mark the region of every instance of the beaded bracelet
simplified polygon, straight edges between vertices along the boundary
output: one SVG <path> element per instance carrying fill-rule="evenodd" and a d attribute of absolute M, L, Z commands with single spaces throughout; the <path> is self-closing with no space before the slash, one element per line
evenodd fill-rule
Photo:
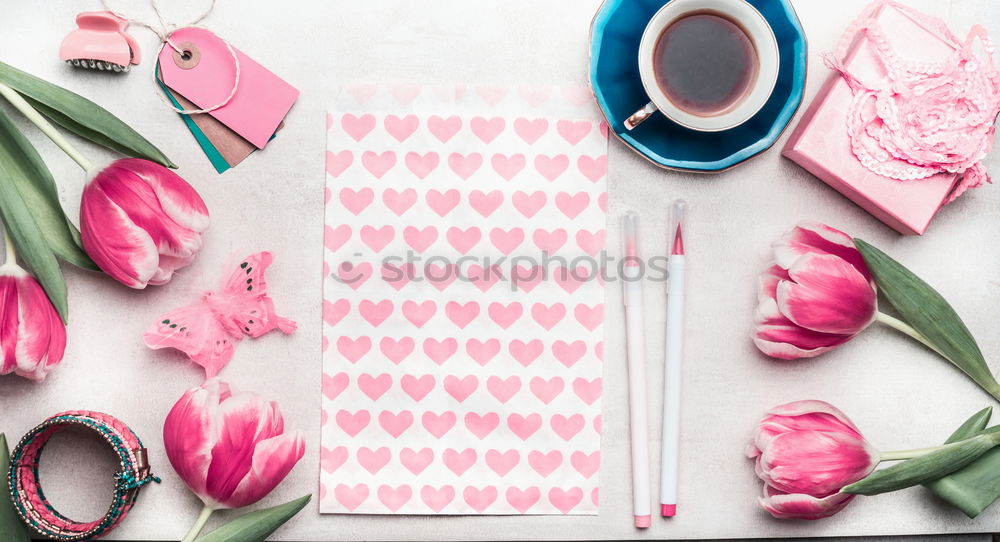
<path fill-rule="evenodd" d="M 71 411 L 55 415 L 33 429 L 21 439 L 12 453 L 10 470 L 8 476 L 12 502 L 20 517 L 37 533 L 55 540 L 66 541 L 87 540 L 104 536 L 119 525 L 134 504 L 140 489 L 151 481 L 160 482 L 150 471 L 146 451 L 140 440 L 128 426 L 110 415 L 87 411 Z M 41 453 L 51 436 L 61 430 L 74 425 L 84 427 L 97 433 L 109 444 L 118 456 L 121 470 L 116 473 L 113 501 L 106 515 L 97 521 L 81 523 L 70 520 L 55 510 L 46 499 L 39 482 L 38 467 Z"/>

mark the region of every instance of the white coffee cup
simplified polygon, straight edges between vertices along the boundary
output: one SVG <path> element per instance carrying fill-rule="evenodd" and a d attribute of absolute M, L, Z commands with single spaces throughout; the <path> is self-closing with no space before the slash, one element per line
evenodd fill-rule
<path fill-rule="evenodd" d="M 777 42 L 772 29 L 763 16 L 752 6 L 744 0 L 672 0 L 660 9 L 647 24 L 639 48 L 638 63 L 644 88 L 651 102 L 625 120 L 625 126 L 629 131 L 658 111 L 677 123 L 693 130 L 713 132 L 727 130 L 740 125 L 755 115 L 768 101 L 776 83 L 779 69 L 779 54 Z M 739 101 L 719 114 L 701 115 L 687 111 L 674 104 L 661 88 L 654 72 L 654 55 L 658 39 L 670 25 L 693 12 L 710 14 L 715 12 L 739 25 L 751 40 L 757 58 L 757 71 L 755 79 Z"/>

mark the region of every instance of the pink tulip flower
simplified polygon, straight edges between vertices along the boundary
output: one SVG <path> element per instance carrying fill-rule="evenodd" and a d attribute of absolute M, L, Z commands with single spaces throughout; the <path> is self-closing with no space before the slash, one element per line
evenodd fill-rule
<path fill-rule="evenodd" d="M 829 226 L 816 223 L 804 223 L 795 227 L 773 244 L 775 263 L 760 276 L 753 339 L 758 348 L 767 355 L 785 360 L 813 357 L 847 342 L 875 321 L 877 314 L 876 287 L 861 254 L 855 247 L 850 236 Z"/>
<path fill-rule="evenodd" d="M 62 361 L 66 344 L 66 332 L 64 324 L 38 281 L 18 265 L 9 260 L 0 269 L 0 348 L 4 357 L 0 360 L 0 375 L 13 373 L 35 381 L 42 381 L 52 369 Z"/>
<path fill-rule="evenodd" d="M 764 483 L 764 495 L 758 499 L 759 504 L 774 517 L 781 519 L 818 519 L 830 516 L 841 511 L 855 496 L 840 493 L 840 488 L 864 478 L 873 471 L 880 461 L 880 453 L 868 443 L 854 424 L 842 412 L 826 402 L 809 400 L 789 403 L 771 409 L 759 424 L 747 449 L 748 457 L 756 459 L 755 473 Z"/>
<path fill-rule="evenodd" d="M 164 422 L 164 445 L 169 461 L 182 480 L 205 504 L 206 511 L 243 507 L 261 500 L 285 477 L 304 454 L 304 441 L 300 432 L 285 432 L 283 418 L 276 403 L 266 401 L 256 394 L 240 391 L 221 379 L 213 378 L 198 387 L 188 390 L 173 407 Z"/>
<path fill-rule="evenodd" d="M 81 234 L 85 251 L 104 272 L 129 287 L 143 289 L 149 284 L 160 285 L 169 281 L 176 270 L 190 264 L 202 247 L 202 234 L 209 225 L 208 210 L 198 194 L 186 181 L 170 170 L 150 161 L 129 158 L 117 160 L 96 174 L 84 188 L 81 206 Z"/>

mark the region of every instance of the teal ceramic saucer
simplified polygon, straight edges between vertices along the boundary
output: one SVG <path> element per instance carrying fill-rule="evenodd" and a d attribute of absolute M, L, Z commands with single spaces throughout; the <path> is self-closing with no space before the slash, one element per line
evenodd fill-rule
<path fill-rule="evenodd" d="M 643 88 L 638 66 L 638 50 L 643 31 L 647 23 L 666 2 L 662 0 L 605 0 L 592 22 L 590 52 L 590 83 L 597 102 L 613 133 L 630 147 L 654 163 L 665 168 L 704 172 L 717 172 L 733 167 L 769 148 L 787 126 L 802 100 L 806 73 L 807 45 L 801 26 L 789 0 L 746 0 L 761 13 L 771 26 L 779 45 L 780 65 L 777 82 L 770 98 L 761 110 L 745 123 L 732 129 L 719 132 L 700 132 L 686 128 L 657 113 L 632 131 L 625 130 L 624 121 L 650 100 Z"/>

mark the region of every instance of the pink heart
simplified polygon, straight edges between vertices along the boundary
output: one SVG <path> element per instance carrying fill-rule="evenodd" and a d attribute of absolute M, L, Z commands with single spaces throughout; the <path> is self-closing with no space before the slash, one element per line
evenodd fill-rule
<path fill-rule="evenodd" d="M 481 240 L 481 233 L 478 227 L 473 226 L 464 230 L 453 226 L 448 229 L 446 234 L 449 244 L 462 254 L 466 254 L 470 250 Z"/>
<path fill-rule="evenodd" d="M 536 191 L 529 195 L 529 194 L 523 191 L 516 191 L 512 199 L 513 203 L 516 209 L 526 218 L 531 218 L 545 205 L 547 198 L 544 192 L 540 191 Z"/>
<path fill-rule="evenodd" d="M 602 211 L 607 212 L 607 192 L 602 192 L 598 198 L 598 204 Z"/>
<path fill-rule="evenodd" d="M 568 169 L 569 161 L 566 155 L 561 154 L 556 156 L 538 155 L 535 159 L 535 167 L 539 174 L 551 182 L 556 180 L 559 177 Z"/>
<path fill-rule="evenodd" d="M 541 281 L 545 279 L 546 272 L 544 267 L 539 265 L 533 266 L 529 268 L 520 265 L 516 265 L 513 270 L 512 275 L 512 284 L 515 291 L 520 289 L 529 294 Z"/>
<path fill-rule="evenodd" d="M 566 192 L 561 192 L 556 195 L 555 201 L 558 208 L 566 217 L 572 220 L 579 216 L 589 203 L 590 201 L 589 195 L 585 192 L 579 192 L 575 194 L 571 194 Z"/>
<path fill-rule="evenodd" d="M 593 233 L 584 229 L 580 229 L 576 235 L 576 242 L 579 247 L 591 256 L 595 256 L 605 247 L 606 231 L 605 229 L 598 230 Z"/>
<path fill-rule="evenodd" d="M 372 266 L 368 262 L 364 262 L 356 266 L 349 262 L 344 262 L 337 268 L 337 275 L 341 283 L 346 284 L 350 287 L 355 290 L 359 289 L 372 275 Z"/>
<path fill-rule="evenodd" d="M 530 487 L 523 490 L 512 486 L 507 489 L 506 494 L 506 498 L 509 504 L 520 513 L 524 514 L 541 499 L 541 493 L 538 487 Z"/>
<path fill-rule="evenodd" d="M 583 304 L 580 304 L 575 307 L 574 313 L 577 321 L 587 329 L 592 331 L 604 323 L 604 308 L 603 304 L 598 304 L 593 307 L 589 307 Z"/>
<path fill-rule="evenodd" d="M 416 98 L 423 90 L 423 86 L 418 84 L 410 83 L 406 83 L 402 84 L 398 84 L 390 87 L 389 92 L 400 105 L 408 105 L 413 102 Z"/>
<path fill-rule="evenodd" d="M 426 200 L 429 207 L 440 216 L 443 217 L 453 210 L 457 206 L 460 201 L 460 194 L 458 190 L 454 189 L 448 190 L 443 193 L 435 189 L 430 189 L 426 195 Z"/>
<path fill-rule="evenodd" d="M 429 283 L 439 291 L 443 291 L 458 278 L 457 268 L 455 264 L 449 263 L 440 266 L 436 264 L 430 263 L 425 266 L 424 276 Z"/>
<path fill-rule="evenodd" d="M 454 173 L 464 180 L 468 180 L 482 165 L 482 156 L 478 153 L 471 153 L 467 155 L 463 155 L 459 153 L 451 153 L 448 160 L 449 166 Z"/>
<path fill-rule="evenodd" d="M 558 377 L 553 377 L 548 380 L 538 377 L 533 377 L 530 382 L 530 388 L 533 394 L 546 405 L 552 402 L 564 389 L 564 382 L 562 378 Z"/>
<path fill-rule="evenodd" d="M 423 350 L 428 357 L 437 364 L 441 365 L 448 360 L 451 356 L 455 354 L 457 350 L 457 340 L 454 338 L 449 338 L 439 341 L 432 338 L 428 338 L 423 341 Z"/>
<path fill-rule="evenodd" d="M 415 475 L 418 475 L 430 465 L 434 457 L 433 451 L 429 448 L 422 448 L 419 452 L 407 447 L 400 451 L 400 460 L 404 467 Z"/>
<path fill-rule="evenodd" d="M 583 340 L 578 340 L 571 343 L 567 343 L 561 340 L 556 340 L 552 346 L 552 351 L 557 360 L 568 368 L 571 367 L 580 360 L 586 351 L 586 345 Z"/>
<path fill-rule="evenodd" d="M 419 403 L 435 386 L 435 378 L 431 375 L 424 375 L 419 378 L 408 374 L 402 377 L 400 384 L 404 392 Z"/>
<path fill-rule="evenodd" d="M 494 190 L 488 193 L 478 190 L 473 190 L 469 196 L 469 203 L 475 211 L 485 218 L 487 218 L 497 210 L 503 202 L 503 193 L 499 190 Z"/>
<path fill-rule="evenodd" d="M 392 362 L 397 365 L 403 361 L 413 350 L 415 346 L 414 340 L 408 336 L 398 340 L 389 337 L 385 337 L 380 340 L 380 349 L 385 356 Z"/>
<path fill-rule="evenodd" d="M 327 325 L 334 326 L 338 324 L 350 311 L 350 302 L 345 299 L 340 299 L 335 302 L 324 300 L 323 305 L 323 320 Z"/>
<path fill-rule="evenodd" d="M 478 303 L 474 301 L 467 302 L 464 305 L 454 301 L 450 301 L 446 305 L 445 311 L 448 318 L 459 328 L 463 329 L 477 317 L 480 311 L 480 307 Z"/>
<path fill-rule="evenodd" d="M 566 141 L 572 145 L 576 145 L 581 141 L 589 134 L 593 127 L 593 121 L 578 121 L 560 120 L 557 124 L 557 131 Z"/>
<path fill-rule="evenodd" d="M 525 441 L 537 431 L 539 430 L 542 424 L 542 419 L 539 414 L 533 413 L 525 417 L 518 414 L 511 414 L 507 419 L 508 426 L 515 435 Z"/>
<path fill-rule="evenodd" d="M 460 452 L 450 448 L 443 451 L 442 458 L 446 467 L 458 476 L 463 475 L 476 462 L 477 454 L 474 449 L 468 448 Z"/>
<path fill-rule="evenodd" d="M 429 320 L 433 317 L 436 312 L 436 304 L 432 301 L 428 300 L 418 304 L 419 303 L 409 300 L 403 303 L 403 315 L 408 321 L 418 328 L 422 327 Z"/>
<path fill-rule="evenodd" d="M 525 86 L 520 86 L 518 90 L 519 94 L 527 103 L 533 107 L 537 107 L 549 99 L 553 87 L 544 85 L 527 85 Z"/>
<path fill-rule="evenodd" d="M 436 513 L 440 513 L 445 507 L 452 502 L 455 496 L 455 491 L 453 487 L 449 485 L 445 485 L 438 489 L 436 489 L 426 484 L 421 490 L 421 499 L 430 509 Z"/>
<path fill-rule="evenodd" d="M 584 427 L 585 423 L 584 417 L 580 414 L 575 414 L 567 418 L 559 413 L 551 417 L 550 424 L 553 430 L 562 438 L 567 441 L 571 440 Z"/>
<path fill-rule="evenodd" d="M 602 433 L 602 419 L 601 415 L 599 415 L 594 418 L 593 423 L 593 427 L 596 433 L 599 435 Z"/>
<path fill-rule="evenodd" d="M 456 116 L 450 116 L 445 118 L 435 115 L 428 118 L 428 129 L 440 142 L 445 143 L 455 136 L 462 127 L 462 121 L 460 117 Z"/>
<path fill-rule="evenodd" d="M 423 155 L 413 152 L 408 152 L 404 158 L 407 169 L 419 178 L 424 179 L 438 167 L 439 163 L 439 155 L 434 152 L 428 152 Z"/>
<path fill-rule="evenodd" d="M 324 472 L 331 473 L 335 471 L 345 463 L 349 457 L 349 453 L 346 447 L 339 446 L 332 449 L 321 447 L 321 467 Z"/>
<path fill-rule="evenodd" d="M 400 142 L 407 140 L 417 129 L 419 125 L 419 119 L 414 115 L 408 115 L 401 118 L 395 115 L 390 114 L 385 119 L 384 123 L 386 131 L 394 138 Z"/>
<path fill-rule="evenodd" d="M 407 226 L 403 232 L 404 240 L 415 252 L 422 253 L 428 249 L 436 240 L 438 236 L 438 230 L 433 226 L 427 226 L 421 229 L 413 226 Z"/>
<path fill-rule="evenodd" d="M 531 120 L 524 118 L 517 118 L 514 123 L 514 130 L 522 139 L 530 145 L 534 144 L 537 140 L 541 138 L 549 128 L 548 120 L 540 118 Z"/>
<path fill-rule="evenodd" d="M 599 504 L 599 488 L 594 488 L 591 493 L 591 499 L 594 506 L 598 506 Z"/>
<path fill-rule="evenodd" d="M 465 277 L 482 292 L 486 292 L 494 285 L 503 278 L 502 270 L 499 265 L 493 265 L 488 268 L 484 268 L 477 264 L 470 264 L 466 271 Z"/>
<path fill-rule="evenodd" d="M 337 347 L 339 352 L 352 363 L 357 363 L 370 349 L 372 344 L 370 338 L 366 336 L 358 337 L 356 340 L 346 336 L 341 336 L 337 341 Z"/>
<path fill-rule="evenodd" d="M 350 188 L 342 188 L 339 193 L 339 199 L 343 206 L 350 212 L 355 215 L 359 215 L 374 199 L 374 191 L 370 188 L 363 188 L 357 191 Z"/>
<path fill-rule="evenodd" d="M 471 412 L 466 414 L 464 421 L 468 430 L 480 439 L 483 439 L 491 433 L 499 425 L 500 419 L 498 414 L 492 412 L 481 415 L 477 413 Z"/>
<path fill-rule="evenodd" d="M 365 84 L 353 84 L 348 86 L 347 90 L 358 104 L 364 104 L 374 96 L 378 89 L 374 84 L 363 83 Z"/>
<path fill-rule="evenodd" d="M 563 86 L 561 89 L 562 96 L 569 102 L 578 107 L 582 107 L 589 104 L 593 97 L 588 88 L 583 86 Z"/>
<path fill-rule="evenodd" d="M 396 154 L 392 151 L 388 151 L 378 154 L 373 151 L 365 151 L 362 156 L 362 162 L 367 171 L 380 180 L 396 163 Z"/>
<path fill-rule="evenodd" d="M 476 88 L 476 93 L 488 104 L 494 106 L 496 105 L 506 97 L 508 90 L 506 87 L 498 86 L 483 86 Z"/>
<path fill-rule="evenodd" d="M 478 116 L 473 118 L 470 125 L 473 133 L 481 140 L 487 144 L 491 143 L 504 129 L 506 124 L 503 118 L 499 117 L 488 119 Z"/>
<path fill-rule="evenodd" d="M 474 360 L 482 366 L 484 366 L 498 354 L 500 349 L 500 343 L 498 339 L 490 339 L 484 342 L 474 339 L 469 339 L 466 344 L 466 351 Z"/>
<path fill-rule="evenodd" d="M 564 514 L 567 514 L 582 501 L 583 494 L 582 489 L 578 487 L 574 487 L 564 491 L 563 489 L 557 487 L 550 490 L 548 495 L 550 503 Z"/>
<path fill-rule="evenodd" d="M 368 410 L 360 410 L 353 414 L 346 410 L 339 410 L 335 417 L 337 424 L 343 431 L 352 437 L 356 436 L 370 423 L 371 416 Z"/>
<path fill-rule="evenodd" d="M 394 239 L 395 232 L 392 226 L 387 225 L 377 229 L 372 226 L 364 226 L 361 230 L 361 239 L 363 243 L 376 253 L 380 251 Z"/>
<path fill-rule="evenodd" d="M 350 239 L 352 232 L 350 226 L 343 224 L 334 229 L 328 225 L 324 227 L 324 246 L 330 251 L 335 252 L 339 249 Z"/>
<path fill-rule="evenodd" d="M 380 447 L 376 451 L 366 447 L 362 447 L 357 452 L 357 458 L 360 465 L 373 475 L 382 469 L 391 460 L 391 451 L 386 447 Z"/>
<path fill-rule="evenodd" d="M 540 475 L 544 478 L 547 477 L 562 464 L 563 458 L 562 453 L 556 450 L 545 453 L 535 450 L 530 453 L 528 457 L 529 465 Z"/>
<path fill-rule="evenodd" d="M 345 132 L 356 141 L 360 142 L 364 137 L 374 129 L 376 121 L 374 115 L 368 114 L 357 117 L 351 114 L 344 114 L 341 119 L 341 124 Z"/>
<path fill-rule="evenodd" d="M 502 453 L 497 450 L 488 450 L 485 457 L 488 466 L 501 477 L 506 476 L 519 462 L 520 456 L 517 450 L 512 449 Z"/>
<path fill-rule="evenodd" d="M 512 398 L 521 388 L 521 382 L 520 378 L 516 376 L 512 376 L 502 379 L 497 376 L 491 376 L 487 381 L 487 389 L 497 400 L 504 404 Z"/>
<path fill-rule="evenodd" d="M 354 158 L 351 152 L 352 151 L 345 150 L 335 153 L 327 150 L 326 157 L 326 170 L 328 174 L 336 178 L 340 176 L 353 162 Z"/>
<path fill-rule="evenodd" d="M 422 424 L 427 431 L 436 438 L 440 439 L 451 430 L 457 421 L 455 413 L 451 411 L 446 411 L 439 415 L 432 412 L 425 412 L 422 417 Z"/>
<path fill-rule="evenodd" d="M 526 167 L 526 160 L 524 154 L 513 154 L 509 156 L 500 153 L 496 153 L 491 159 L 491 164 L 495 172 L 509 182 Z"/>
<path fill-rule="evenodd" d="M 325 372 L 322 376 L 322 390 L 323 394 L 327 399 L 334 400 L 346 389 L 350 381 L 349 375 L 345 373 L 341 372 L 334 375 L 330 375 Z"/>
<path fill-rule="evenodd" d="M 359 312 L 366 321 L 374 327 L 378 327 L 383 322 L 391 315 L 394 309 L 392 302 L 389 300 L 383 300 L 376 303 L 369 300 L 363 300 L 359 305 Z"/>
<path fill-rule="evenodd" d="M 536 246 L 541 250 L 550 254 L 554 253 L 560 249 L 567 241 L 567 232 L 562 228 L 549 231 L 542 229 L 537 229 L 533 234 L 533 240 Z"/>
<path fill-rule="evenodd" d="M 387 188 L 382 194 L 382 203 L 397 216 L 403 216 L 404 213 L 417 202 L 417 191 L 411 188 L 398 192 L 393 188 Z"/>
<path fill-rule="evenodd" d="M 578 472 L 586 478 L 590 478 L 599 471 L 600 463 L 600 451 L 594 451 L 590 455 L 580 451 L 576 451 L 571 456 L 571 464 Z"/>
<path fill-rule="evenodd" d="M 392 512 L 396 512 L 410 500 L 412 496 L 412 491 L 410 486 L 404 484 L 394 488 L 388 485 L 381 485 L 378 490 L 377 494 L 380 501 Z"/>
<path fill-rule="evenodd" d="M 489 305 L 488 312 L 491 319 L 503 329 L 507 329 L 522 316 L 523 310 L 521 304 L 517 302 L 513 302 L 507 305 L 498 302 L 494 302 Z"/>
<path fill-rule="evenodd" d="M 546 306 L 540 303 L 535 303 L 532 308 L 532 316 L 535 321 L 546 330 L 549 331 L 565 317 L 565 306 L 560 303 L 556 303 L 550 306 Z"/>
<path fill-rule="evenodd" d="M 524 241 L 524 231 L 520 228 L 512 228 L 508 231 L 501 228 L 493 228 L 490 232 L 490 239 L 494 246 L 504 254 L 509 255 Z"/>
<path fill-rule="evenodd" d="M 349 511 L 353 511 L 359 507 L 369 496 L 369 488 L 364 484 L 357 484 L 352 488 L 345 484 L 338 484 L 334 491 L 334 495 L 337 501 Z"/>
<path fill-rule="evenodd" d="M 392 437 L 397 438 L 411 426 L 413 422 L 413 416 L 410 411 L 404 410 L 397 414 L 387 411 L 382 411 L 379 415 L 379 425 Z"/>
<path fill-rule="evenodd" d="M 489 507 L 496 499 L 498 495 L 496 487 L 492 486 L 487 486 L 482 489 L 478 489 L 472 486 L 467 486 L 463 492 L 463 497 L 466 503 L 476 511 L 481 513 Z"/>
<path fill-rule="evenodd" d="M 604 341 L 600 341 L 594 348 L 594 353 L 597 354 L 597 359 L 604 361 Z"/>
<path fill-rule="evenodd" d="M 592 182 L 596 182 L 605 177 L 607 173 L 608 161 L 607 155 L 602 155 L 596 158 L 592 158 L 588 156 L 581 156 L 578 160 L 578 168 L 584 176 Z"/>
<path fill-rule="evenodd" d="M 594 404 L 600 397 L 602 393 L 602 379 L 598 377 L 590 381 L 583 378 L 576 378 L 573 384 L 573 388 L 576 395 L 588 405 Z"/>
<path fill-rule="evenodd" d="M 392 376 L 386 373 L 375 376 L 365 373 L 358 376 L 357 384 L 360 390 L 373 401 L 377 401 L 380 397 L 386 393 L 392 385 Z"/>
<path fill-rule="evenodd" d="M 461 379 L 453 375 L 448 375 L 444 381 L 444 388 L 448 394 L 454 398 L 457 402 L 462 403 L 478 388 L 478 380 L 474 375 L 469 375 Z"/>
<path fill-rule="evenodd" d="M 414 267 L 412 263 L 408 263 L 404 265 L 400 266 L 395 265 L 389 262 L 387 258 L 384 262 L 381 269 L 381 274 L 383 282 L 389 285 L 398 291 L 404 287 L 412 280 L 415 275 Z"/>
<path fill-rule="evenodd" d="M 573 270 L 563 267 L 559 267 L 554 274 L 554 279 L 557 285 L 568 294 L 572 294 L 583 285 L 585 281 L 591 278 L 591 271 L 582 265 Z"/>
<path fill-rule="evenodd" d="M 526 343 L 515 338 L 508 346 L 509 351 L 514 358 L 521 364 L 526 367 L 535 361 L 542 352 L 544 348 L 542 341 L 537 339 L 530 341 Z"/>

